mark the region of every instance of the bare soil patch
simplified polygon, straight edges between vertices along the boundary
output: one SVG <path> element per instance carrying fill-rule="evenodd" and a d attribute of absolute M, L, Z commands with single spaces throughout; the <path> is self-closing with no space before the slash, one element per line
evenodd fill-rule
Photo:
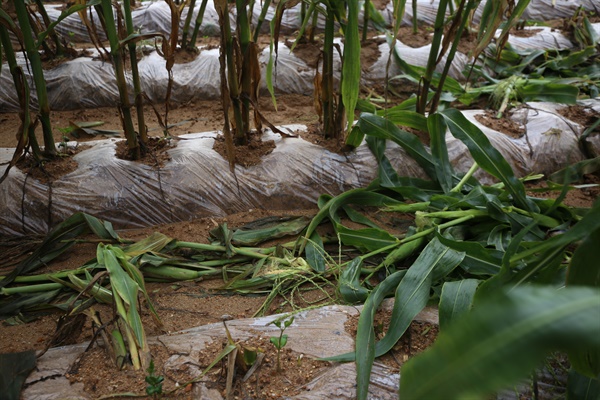
<path fill-rule="evenodd" d="M 510 137 L 517 139 L 521 137 L 525 134 L 525 128 L 521 125 L 514 121 L 507 118 L 496 118 L 495 112 L 487 110 L 484 114 L 479 114 L 475 115 L 475 119 L 482 124 L 487 127 L 503 133 Z"/>
<path fill-rule="evenodd" d="M 571 105 L 566 107 L 558 109 L 557 113 L 566 118 L 577 123 L 586 128 L 590 126 L 594 123 L 600 118 L 600 114 L 590 107 L 587 107 L 579 105 Z M 593 130 L 600 132 L 600 125 Z"/>
<path fill-rule="evenodd" d="M 89 146 L 78 146 L 76 147 L 61 147 L 62 151 L 53 159 L 38 161 L 30 154 L 23 157 L 17 162 L 16 167 L 26 174 L 31 178 L 35 179 L 43 183 L 51 182 L 78 169 L 78 164 L 73 157 L 75 155 Z"/>

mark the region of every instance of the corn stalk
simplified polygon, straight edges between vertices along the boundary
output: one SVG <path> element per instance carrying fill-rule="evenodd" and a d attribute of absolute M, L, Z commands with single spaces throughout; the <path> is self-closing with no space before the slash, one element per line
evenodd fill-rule
<path fill-rule="evenodd" d="M 121 114 L 125 135 L 131 158 L 137 161 L 142 155 L 139 141 L 135 130 L 131 113 L 131 104 L 129 98 L 129 92 L 126 79 L 123 52 L 118 33 L 116 27 L 116 23 L 111 0 L 102 0 L 100 6 L 96 6 L 99 15 L 101 15 L 103 20 L 103 26 L 107 35 L 110 45 L 110 52 L 116 77 L 120 100 L 118 107 Z"/>
<path fill-rule="evenodd" d="M 31 66 L 37 95 L 38 96 L 39 112 L 38 118 L 41 123 L 43 132 L 44 147 L 43 156 L 53 158 L 57 155 L 50 119 L 50 110 L 41 58 L 32 33 L 27 7 L 24 0 L 17 0 L 14 3 L 26 53 Z"/>
<path fill-rule="evenodd" d="M 133 85 L 134 86 L 135 104 L 138 122 L 138 129 L 140 137 L 140 141 L 146 144 L 148 140 L 147 135 L 147 127 L 145 123 L 144 112 L 143 97 L 137 61 L 136 43 L 130 40 L 127 45 L 128 47 L 131 66 Z M 130 0 L 123 0 L 123 6 L 127 36 L 135 34 L 131 12 L 131 5 Z"/>
<path fill-rule="evenodd" d="M 6 24 L 12 28 L 13 33 L 18 34 L 18 30 L 10 18 L 0 8 L 0 49 L 4 48 L 3 56 L 6 58 L 13 80 L 19 101 L 21 124 L 17 133 L 17 138 L 18 142 L 15 151 L 11 160 L 3 175 L 0 179 L 0 183 L 7 177 L 10 170 L 24 153 L 28 145 L 31 146 L 33 155 L 39 163 L 41 154 L 34 131 L 35 125 L 31 119 L 30 102 L 30 95 L 28 83 L 22 68 L 18 66 Z"/>
<path fill-rule="evenodd" d="M 248 143 L 250 128 L 250 105 L 254 107 L 254 121 L 257 129 L 261 130 L 261 119 L 257 109 L 257 99 L 260 76 L 260 70 L 256 45 L 251 37 L 250 22 L 246 10 L 245 0 L 236 0 L 237 16 L 235 36 L 231 35 L 231 27 L 229 21 L 228 5 L 226 0 L 215 0 L 215 8 L 218 14 L 221 27 L 221 54 L 220 52 L 222 97 L 223 111 L 226 119 L 224 133 L 228 147 L 228 153 L 231 166 L 233 162 L 230 143 L 237 145 L 244 145 Z M 230 110 L 233 115 L 233 120 L 229 119 Z"/>

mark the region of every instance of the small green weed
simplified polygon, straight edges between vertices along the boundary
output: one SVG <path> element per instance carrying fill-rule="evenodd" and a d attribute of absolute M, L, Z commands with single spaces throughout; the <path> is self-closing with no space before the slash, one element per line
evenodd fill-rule
<path fill-rule="evenodd" d="M 164 377 L 159 375 L 155 375 L 155 367 L 152 359 L 149 366 L 147 370 L 148 374 L 145 378 L 146 383 L 148 384 L 146 388 L 146 394 L 156 399 L 160 398 L 163 393 L 162 388 Z"/>
<path fill-rule="evenodd" d="M 278 337 L 276 336 L 270 338 L 270 342 L 276 347 L 277 351 L 277 373 L 282 371 L 281 367 L 280 358 L 281 351 L 287 343 L 288 335 L 284 334 L 284 331 L 295 321 L 293 316 L 287 319 L 278 319 L 272 322 L 275 325 L 280 329 L 280 333 Z"/>

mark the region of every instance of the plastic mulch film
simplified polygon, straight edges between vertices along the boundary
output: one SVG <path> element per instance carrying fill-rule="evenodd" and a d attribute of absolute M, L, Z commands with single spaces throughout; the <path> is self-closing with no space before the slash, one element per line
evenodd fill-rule
<path fill-rule="evenodd" d="M 0 234 L 13 235 L 45 232 L 51 226 L 78 211 L 84 211 L 113 222 L 117 227 L 139 227 L 206 216 L 221 216 L 254 208 L 260 208 L 268 204 L 271 209 L 283 209 L 292 204 L 299 208 L 313 206 L 321 193 L 337 194 L 352 188 L 365 186 L 375 177 L 376 163 L 366 145 L 349 155 L 335 154 L 297 138 L 282 139 L 279 135 L 269 134 L 266 139 L 275 139 L 277 148 L 258 165 L 250 168 L 236 167 L 235 176 L 229 171 L 228 162 L 212 149 L 215 132 L 188 136 L 177 142 L 177 147 L 170 150 L 171 161 L 159 170 L 145 165 L 115 158 L 115 140 L 97 141 L 74 157 L 79 166 L 77 170 L 53 182 L 51 187 L 26 176 L 16 168 L 12 169 L 0 192 Z M 13 149 L 4 149 L 0 154 L 0 162 L 9 161 Z"/>
<path fill-rule="evenodd" d="M 194 217 L 221 216 L 254 208 L 286 209 L 290 203 L 299 208 L 314 206 L 318 197 L 324 193 L 335 195 L 355 187 L 364 187 L 377 176 L 377 163 L 365 143 L 348 154 L 336 154 L 298 138 L 281 138 L 278 134 L 266 133 L 264 140 L 275 140 L 276 149 L 258 165 L 247 168 L 236 166 L 235 176 L 229 171 L 228 162 L 212 149 L 216 132 L 183 135 L 169 152 L 172 159 L 159 169 L 115 158 L 115 139 L 92 142 L 92 146 L 75 156 L 79 169 L 53 182 L 51 187 L 27 177 L 16 168 L 12 169 L 0 192 L 0 234 L 15 235 L 46 232 L 51 226 L 78 211 L 84 211 L 113 222 L 117 227 L 140 227 L 189 219 Z M 511 118 L 525 126 L 525 134 L 519 138 L 513 138 L 482 125 L 475 117 L 483 110 L 464 111 L 465 116 L 484 132 L 492 144 L 505 158 L 519 177 L 534 173 L 550 173 L 585 158 L 579 147 L 579 139 L 584 128 L 555 112 L 561 106 L 549 103 L 530 103 L 512 114 Z M 414 160 L 395 144 L 388 143 L 387 155 L 400 176 L 427 177 Z M 474 164 L 464 144 L 447 133 L 449 157 L 457 171 L 465 172 Z M 12 149 L 1 149 L 0 163 L 8 161 L 12 155 Z M 480 170 L 475 177 L 487 184 L 496 181 Z M 590 106 L 600 108 L 600 100 L 594 100 Z M 303 126 L 291 126 L 283 128 L 293 131 Z"/>
<path fill-rule="evenodd" d="M 549 27 L 525 27 L 522 32 L 530 34 L 522 36 L 510 34 L 509 36 L 508 43 L 516 50 L 527 50 L 531 49 L 544 50 L 549 50 L 553 49 L 558 50 L 572 49 L 576 46 L 562 33 Z M 497 30 L 497 36 L 500 36 L 501 30 Z"/>
<path fill-rule="evenodd" d="M 580 7 L 588 11 L 598 11 L 598 5 L 597 0 L 531 0 L 527 6 L 521 18 L 524 19 L 539 21 L 547 21 L 555 19 L 566 18 L 572 17 Z M 486 2 L 481 2 L 474 14 L 474 22 L 479 22 Z"/>

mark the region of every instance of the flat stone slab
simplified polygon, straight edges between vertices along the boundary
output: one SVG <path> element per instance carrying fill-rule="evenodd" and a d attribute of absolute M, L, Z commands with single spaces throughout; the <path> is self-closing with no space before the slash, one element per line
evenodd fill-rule
<path fill-rule="evenodd" d="M 287 348 L 310 357 L 318 358 L 334 356 L 354 350 L 354 338 L 345 331 L 344 325 L 350 316 L 358 316 L 362 306 L 351 306 L 333 305 L 305 311 L 295 315 L 294 322 L 285 331 L 288 336 Z M 82 383 L 71 384 L 65 376 L 70 367 L 85 351 L 87 343 L 50 349 L 39 359 L 35 369 L 28 378 L 21 396 L 22 400 L 89 399 L 93 397 L 84 392 Z M 160 343 L 170 352 L 174 353 L 165 364 L 165 369 L 175 369 L 184 363 L 193 368 L 194 362 L 207 345 L 216 340 L 226 338 L 225 328 L 222 323 L 214 323 L 148 339 L 150 344 Z M 325 398 L 348 399 L 355 399 L 355 388 L 356 366 L 355 363 L 333 364 L 305 386 L 307 391 L 290 398 L 295 399 L 315 400 Z M 270 323 L 284 314 L 265 317 L 227 321 L 227 327 L 234 340 L 238 341 L 261 335 L 272 336 L 279 333 L 279 329 Z M 375 399 L 397 399 L 400 376 L 384 364 L 374 363 L 368 397 Z M 213 400 L 223 399 L 219 391 L 207 388 L 203 383 L 197 383 L 193 388 L 194 398 Z M 438 324 L 438 311 L 433 308 L 426 308 L 414 320 Z M 382 306 L 390 310 L 394 302 L 388 299 Z M 198 369 L 198 375 L 202 372 Z"/>

